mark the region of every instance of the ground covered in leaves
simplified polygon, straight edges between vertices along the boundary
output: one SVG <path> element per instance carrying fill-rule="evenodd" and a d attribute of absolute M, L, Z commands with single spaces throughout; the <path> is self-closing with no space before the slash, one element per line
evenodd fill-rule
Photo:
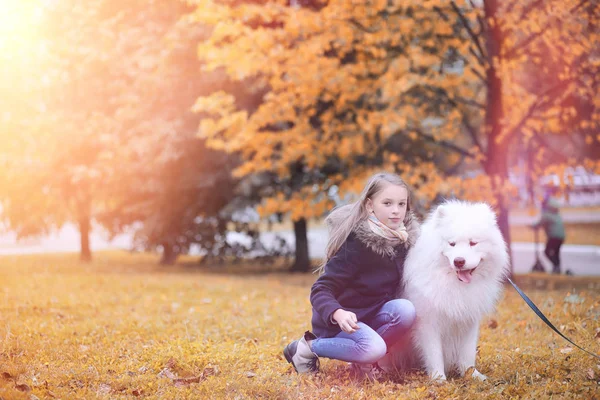
<path fill-rule="evenodd" d="M 282 357 L 282 347 L 310 327 L 309 289 L 315 275 L 291 275 L 238 267 L 235 276 L 219 268 L 199 269 L 184 263 L 172 268 L 158 267 L 154 256 L 122 253 L 98 253 L 92 266 L 79 264 L 74 255 L 0 257 L 0 398 L 5 399 L 116 399 L 120 398 L 189 399 L 471 399 L 489 398 L 586 399 L 600 398 L 600 361 L 574 348 L 545 326 L 529 309 L 512 288 L 508 287 L 496 313 L 482 322 L 477 368 L 491 378 L 485 382 L 456 377 L 442 385 L 431 383 L 421 372 L 388 375 L 378 382 L 361 381 L 351 376 L 345 363 L 326 359 L 321 361 L 322 373 L 316 376 L 298 376 Z M 588 279 L 529 276 L 520 278 L 532 298 L 556 325 L 576 342 L 600 354 L 600 278 Z"/>

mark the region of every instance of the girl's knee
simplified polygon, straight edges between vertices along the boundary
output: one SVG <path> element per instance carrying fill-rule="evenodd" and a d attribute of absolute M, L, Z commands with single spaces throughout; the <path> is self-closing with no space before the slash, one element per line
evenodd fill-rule
<path fill-rule="evenodd" d="M 396 299 L 389 302 L 393 309 L 392 313 L 394 318 L 398 320 L 400 324 L 406 327 L 410 327 L 414 322 L 416 318 L 416 311 L 414 306 L 412 302 L 406 299 Z"/>
<path fill-rule="evenodd" d="M 377 335 L 372 337 L 367 341 L 360 346 L 361 350 L 359 357 L 360 359 L 356 362 L 368 364 L 376 362 L 385 356 L 387 352 L 387 346 L 385 342 L 381 336 Z"/>

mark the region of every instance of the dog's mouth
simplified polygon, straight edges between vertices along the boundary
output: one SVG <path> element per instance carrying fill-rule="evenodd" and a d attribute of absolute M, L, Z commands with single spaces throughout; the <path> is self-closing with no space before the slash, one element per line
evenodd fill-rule
<path fill-rule="evenodd" d="M 467 284 L 471 282 L 472 276 L 472 275 L 476 269 L 477 268 L 472 268 L 474 269 L 466 270 L 458 270 L 456 271 L 458 280 Z"/>

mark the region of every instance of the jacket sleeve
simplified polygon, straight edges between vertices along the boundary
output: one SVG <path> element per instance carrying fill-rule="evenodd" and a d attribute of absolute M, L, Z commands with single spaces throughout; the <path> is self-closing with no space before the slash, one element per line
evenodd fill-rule
<path fill-rule="evenodd" d="M 533 228 L 539 228 L 543 226 L 544 222 L 544 213 L 542 213 L 537 221 L 534 223 L 532 225 Z"/>
<path fill-rule="evenodd" d="M 335 323 L 332 319 L 332 314 L 338 309 L 343 308 L 340 304 L 337 299 L 339 295 L 347 286 L 355 276 L 359 265 L 360 245 L 358 240 L 352 234 L 344 243 L 339 250 L 325 265 L 325 271 L 312 286 L 310 297 L 311 304 L 329 327 Z"/>
<path fill-rule="evenodd" d="M 541 228 L 539 227 L 545 228 L 548 222 L 548 215 L 546 212 L 542 212 L 542 213 L 538 221 L 531 226 L 535 228 Z"/>

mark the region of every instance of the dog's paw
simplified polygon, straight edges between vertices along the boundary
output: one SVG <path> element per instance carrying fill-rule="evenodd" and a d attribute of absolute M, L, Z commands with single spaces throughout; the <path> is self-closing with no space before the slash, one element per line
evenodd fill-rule
<path fill-rule="evenodd" d="M 431 373 L 430 374 L 430 378 L 432 381 L 432 382 L 440 384 L 441 383 L 445 383 L 447 380 L 446 375 L 442 372 L 433 372 Z"/>
<path fill-rule="evenodd" d="M 478 380 L 483 381 L 487 380 L 487 376 L 479 372 L 478 370 L 474 369 L 474 370 L 471 376 L 475 379 L 480 379 Z"/>

